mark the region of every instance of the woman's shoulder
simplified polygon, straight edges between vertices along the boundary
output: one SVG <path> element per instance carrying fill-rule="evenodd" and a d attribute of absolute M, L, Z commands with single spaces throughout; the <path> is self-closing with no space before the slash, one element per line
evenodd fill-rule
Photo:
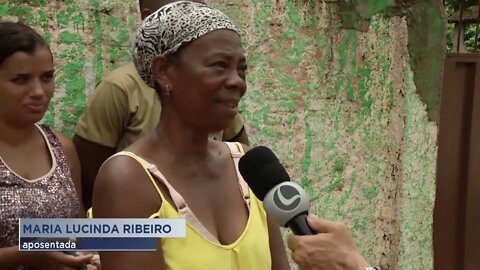
<path fill-rule="evenodd" d="M 110 157 L 103 163 L 99 170 L 97 177 L 101 176 L 108 179 L 113 178 L 118 179 L 115 181 L 129 181 L 134 178 L 137 178 L 147 173 L 143 159 L 134 153 L 130 151 L 121 151 Z"/>
<path fill-rule="evenodd" d="M 63 155 L 66 157 L 69 164 L 74 163 L 78 160 L 78 157 L 76 149 L 71 139 L 62 133 L 58 131 L 54 130 L 49 127 L 45 125 L 40 125 L 40 127 L 45 133 L 49 142 L 53 148 L 53 150 L 57 158 L 59 158 Z"/>
<path fill-rule="evenodd" d="M 75 147 L 71 139 L 62 133 L 58 131 L 54 130 L 52 130 L 48 127 L 44 126 L 44 129 L 51 130 L 52 134 L 57 138 L 64 151 L 67 156 L 70 154 L 75 153 L 76 155 Z"/>
<path fill-rule="evenodd" d="M 148 179 L 148 171 L 139 161 L 128 152 L 120 152 L 106 160 L 98 172 L 95 182 L 93 205 L 95 217 L 148 217 L 152 213 L 158 210 L 158 205 L 161 205 L 161 201 L 156 194 L 155 190 Z"/>
<path fill-rule="evenodd" d="M 72 140 L 61 132 L 53 129 L 47 125 L 45 124 L 37 124 L 37 126 L 46 136 L 49 141 L 54 144 L 58 142 L 63 148 L 70 148 L 74 147 Z"/>

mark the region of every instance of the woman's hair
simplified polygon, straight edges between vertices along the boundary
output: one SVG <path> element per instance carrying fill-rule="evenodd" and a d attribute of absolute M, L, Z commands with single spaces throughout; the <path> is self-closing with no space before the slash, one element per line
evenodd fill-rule
<path fill-rule="evenodd" d="M 48 47 L 43 37 L 34 30 L 28 26 L 20 23 L 8 22 L 0 22 L 0 65 L 9 57 L 15 53 L 20 51 L 26 53 L 31 54 L 35 51 L 38 46 L 44 46 Z"/>

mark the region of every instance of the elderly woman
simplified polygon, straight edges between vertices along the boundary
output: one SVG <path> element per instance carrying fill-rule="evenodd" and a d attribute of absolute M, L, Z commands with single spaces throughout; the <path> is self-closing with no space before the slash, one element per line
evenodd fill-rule
<path fill-rule="evenodd" d="M 240 37 L 231 21 L 220 11 L 203 4 L 183 1 L 166 5 L 145 19 L 139 29 L 135 41 L 134 58 L 137 69 L 143 80 L 157 91 L 162 105 L 160 120 L 155 130 L 104 163 L 96 179 L 93 202 L 94 216 L 101 218 L 185 218 L 187 222 L 186 239 L 159 239 L 157 252 L 100 253 L 103 269 L 137 269 L 141 262 L 141 269 L 172 269 L 241 270 L 290 269 L 279 229 L 269 221 L 261 203 L 250 190 L 238 172 L 238 160 L 244 152 L 242 144 L 221 142 L 209 139 L 209 134 L 226 128 L 237 113 L 239 100 L 245 94 L 246 88 L 245 76 L 247 67 Z"/>

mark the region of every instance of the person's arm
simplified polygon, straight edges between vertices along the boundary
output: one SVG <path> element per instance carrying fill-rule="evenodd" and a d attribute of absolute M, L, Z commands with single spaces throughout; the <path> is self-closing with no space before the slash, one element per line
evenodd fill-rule
<path fill-rule="evenodd" d="M 68 137 L 59 132 L 55 132 L 55 134 L 59 140 L 62 146 L 64 152 L 66 156 L 67 160 L 71 173 L 71 175 L 80 204 L 81 212 L 82 217 L 84 217 L 86 212 L 84 206 L 82 202 L 82 197 L 81 174 L 81 167 L 77 152 L 73 143 Z M 79 252 L 77 256 L 80 255 L 90 255 L 94 256 L 95 254 L 91 252 Z M 85 263 L 88 264 L 87 268 L 92 270 L 92 265 L 90 265 L 90 261 Z M 98 263 L 96 269 L 100 269 L 100 265 Z"/>
<path fill-rule="evenodd" d="M 222 141 L 235 142 L 239 142 L 246 145 L 249 145 L 249 141 L 248 136 L 246 130 L 244 126 L 244 121 L 241 115 L 238 113 L 232 121 L 229 127 L 224 130 Z"/>
<path fill-rule="evenodd" d="M 288 247 L 292 252 L 292 258 L 298 265 L 300 270 L 325 270 L 329 269 L 350 270 L 361 270 L 369 267 L 369 264 L 361 254 L 353 241 L 346 226 L 342 224 L 320 219 L 313 215 L 309 215 L 307 220 L 310 227 L 319 234 L 314 235 L 296 236 L 290 236 L 288 243 Z"/>
<path fill-rule="evenodd" d="M 81 167 L 77 152 L 75 147 L 71 140 L 64 135 L 56 131 L 55 134 L 59 140 L 62 146 L 64 152 L 66 156 L 67 160 L 71 173 L 72 179 L 74 184 L 78 199 L 80 200 L 81 211 L 82 215 L 85 215 L 85 208 L 82 202 L 82 196 L 81 173 Z"/>
<path fill-rule="evenodd" d="M 93 190 L 95 178 L 99 169 L 105 160 L 107 159 L 115 153 L 115 148 L 107 147 L 87 140 L 77 135 L 74 135 L 73 140 L 74 145 L 77 150 L 82 166 L 82 175 L 81 184 L 83 192 L 82 200 L 86 208 L 87 209 L 91 207 Z"/>
<path fill-rule="evenodd" d="M 0 270 L 6 270 L 21 266 L 26 266 L 35 267 L 35 269 L 47 269 L 51 270 L 58 269 L 67 269 L 64 267 L 77 268 L 90 261 L 93 255 L 86 255 L 74 256 L 59 252 L 29 252 L 19 251 L 17 246 L 12 246 L 10 247 L 0 248 Z"/>
<path fill-rule="evenodd" d="M 125 128 L 129 121 L 129 113 L 128 96 L 125 89 L 122 89 L 116 85 L 107 81 L 102 81 L 97 86 L 92 94 L 89 98 L 88 103 L 79 120 L 75 128 L 75 134 L 73 138 L 73 142 L 77 150 L 82 168 L 82 177 L 83 201 L 86 208 L 90 208 L 92 199 L 93 188 L 96 175 L 100 167 L 106 159 L 115 153 L 117 144 L 120 140 Z"/>
<path fill-rule="evenodd" d="M 153 187 L 151 182 L 140 164 L 132 158 L 124 156 L 120 156 L 111 159 L 104 164 L 100 170 L 95 181 L 95 185 L 93 197 L 93 210 L 94 218 L 144 218 L 149 216 L 157 211 L 161 204 L 161 200 Z M 153 252 L 100 252 L 100 257 L 103 270 L 125 270 L 138 269 L 140 263 L 142 269 L 151 269 L 166 270 L 160 240 L 157 243 L 157 251 Z"/>
<path fill-rule="evenodd" d="M 290 265 L 287 257 L 286 252 L 285 246 L 281 235 L 279 226 L 278 226 L 267 217 L 269 236 L 269 243 L 271 255 L 272 265 L 272 270 L 291 270 Z"/>

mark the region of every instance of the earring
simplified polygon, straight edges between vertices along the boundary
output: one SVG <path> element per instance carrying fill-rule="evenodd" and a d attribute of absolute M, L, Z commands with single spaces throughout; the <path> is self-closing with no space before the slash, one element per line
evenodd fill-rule
<path fill-rule="evenodd" d="M 166 98 L 170 97 L 171 91 L 170 86 L 168 85 L 166 85 L 166 89 L 164 94 Z"/>

